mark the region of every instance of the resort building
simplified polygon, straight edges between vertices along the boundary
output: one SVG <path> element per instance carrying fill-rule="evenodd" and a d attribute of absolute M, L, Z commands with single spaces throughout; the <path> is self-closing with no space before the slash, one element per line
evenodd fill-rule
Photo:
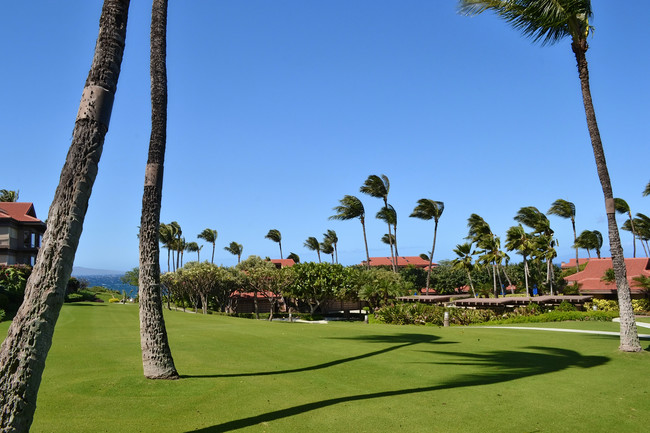
<path fill-rule="evenodd" d="M 26 264 L 32 266 L 34 265 L 39 248 L 41 244 L 42 236 L 46 228 L 46 224 L 37 217 L 32 203 L 0 202 L 0 265 Z"/>
<path fill-rule="evenodd" d="M 580 264 L 587 262 L 587 264 L 583 271 L 571 275 L 564 278 L 569 285 L 578 283 L 580 295 L 592 295 L 598 297 L 611 297 L 616 296 L 616 286 L 615 282 L 606 280 L 605 277 L 607 270 L 613 267 L 611 258 L 592 258 L 588 259 L 579 259 Z M 631 293 L 634 298 L 644 297 L 647 296 L 647 290 L 639 285 L 633 278 L 641 276 L 650 277 L 650 258 L 626 258 L 625 262 L 627 273 L 627 279 L 630 286 Z M 573 266 L 575 266 L 575 261 L 573 258 Z"/>
<path fill-rule="evenodd" d="M 396 266 L 399 268 L 403 268 L 409 266 L 409 265 L 418 268 L 427 268 L 429 265 L 429 261 L 425 260 L 418 256 L 397 256 Z M 370 266 L 373 267 L 381 266 L 392 267 L 392 257 L 370 257 Z M 361 265 L 366 266 L 367 261 L 362 261 Z M 434 262 L 431 267 L 435 267 L 438 265 Z"/>

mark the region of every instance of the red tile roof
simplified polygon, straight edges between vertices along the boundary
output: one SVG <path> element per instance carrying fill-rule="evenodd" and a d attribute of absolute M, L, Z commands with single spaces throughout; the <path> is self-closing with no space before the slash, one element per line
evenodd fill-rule
<path fill-rule="evenodd" d="M 397 257 L 397 261 L 396 265 L 399 267 L 405 267 L 411 265 L 417 267 L 428 267 L 430 261 L 425 260 L 418 256 L 401 256 Z M 391 257 L 370 257 L 370 266 L 392 266 L 392 262 Z M 362 261 L 362 265 L 366 265 L 366 261 Z M 432 266 L 436 266 L 435 262 Z"/>
<path fill-rule="evenodd" d="M 575 268 L 576 266 L 576 260 L 577 259 L 573 258 L 566 262 L 562 262 L 561 265 L 561 269 Z M 580 265 L 582 265 L 586 263 L 591 259 L 587 258 L 579 258 L 578 262 L 579 260 Z"/>
<path fill-rule="evenodd" d="M 611 258 L 595 259 L 591 258 L 584 270 L 563 278 L 570 283 L 577 281 L 580 285 L 580 293 L 611 293 L 616 290 L 616 286 L 614 282 L 609 283 L 601 280 L 607 270 L 613 267 Z M 632 278 L 643 275 L 650 278 L 650 258 L 626 258 L 625 261 L 627 272 L 627 278 L 630 285 L 631 292 L 636 293 L 643 291 Z"/>
<path fill-rule="evenodd" d="M 40 223 L 43 222 L 36 217 L 35 211 L 32 203 L 20 202 L 0 202 L 0 219 L 5 218 L 10 218 L 19 222 L 27 222 Z"/>
<path fill-rule="evenodd" d="M 295 261 L 292 259 L 271 259 L 270 261 L 281 268 L 290 267 L 294 265 Z"/>

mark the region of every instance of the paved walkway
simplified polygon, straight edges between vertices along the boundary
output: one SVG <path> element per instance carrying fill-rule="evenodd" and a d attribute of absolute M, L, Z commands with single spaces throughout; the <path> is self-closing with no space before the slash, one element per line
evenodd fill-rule
<path fill-rule="evenodd" d="M 548 331 L 561 332 L 580 333 L 602 335 L 620 336 L 620 332 L 604 331 L 585 330 L 571 329 L 553 328 L 531 327 L 509 326 L 480 326 L 480 328 L 499 329 L 506 329 L 529 330 Z M 636 321 L 637 327 L 650 328 L 650 323 L 640 322 Z M 650 334 L 639 334 L 639 339 L 650 339 Z M 612 322 L 620 322 L 620 318 L 615 318 Z"/>

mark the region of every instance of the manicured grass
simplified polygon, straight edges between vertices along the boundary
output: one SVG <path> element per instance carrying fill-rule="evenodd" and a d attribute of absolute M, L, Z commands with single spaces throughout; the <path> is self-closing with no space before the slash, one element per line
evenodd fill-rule
<path fill-rule="evenodd" d="M 177 381 L 146 381 L 141 374 L 137 305 L 77 304 L 63 306 L 42 384 L 32 432 L 229 432 L 569 432 L 636 432 L 648 430 L 647 413 L 650 408 L 650 352 L 627 354 L 617 352 L 618 337 L 536 331 L 455 327 L 447 328 L 339 323 L 320 324 L 272 323 L 236 318 L 169 312 L 165 315 L 176 365 L 184 377 Z M 585 322 L 565 324 L 568 329 L 593 325 Z M 0 332 L 3 339 L 9 323 L 0 323 Z"/>

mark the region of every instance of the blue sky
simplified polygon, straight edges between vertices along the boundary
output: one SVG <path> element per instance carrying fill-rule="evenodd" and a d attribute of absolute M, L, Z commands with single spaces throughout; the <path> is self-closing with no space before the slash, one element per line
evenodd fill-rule
<path fill-rule="evenodd" d="M 389 201 L 398 211 L 398 239 L 400 255 L 418 255 L 430 249 L 434 223 L 407 217 L 421 197 L 445 202 L 434 260 L 453 259 L 453 249 L 467 234 L 466 223 L 470 213 L 480 214 L 503 239 L 519 207 L 534 206 L 545 212 L 557 197 L 576 203 L 578 230 L 596 229 L 607 235 L 603 201 L 586 124 L 575 63 L 568 40 L 550 47 L 536 46 L 491 14 L 470 18 L 457 14 L 455 1 L 321 0 L 170 1 L 168 29 L 169 122 L 161 221 L 178 221 L 188 242 L 207 226 L 219 232 L 215 262 L 233 266 L 237 259 L 222 249 L 233 240 L 244 246 L 244 255 L 279 257 L 277 244 L 263 238 L 271 227 L 281 230 L 285 255 L 293 250 L 304 261 L 316 260 L 316 255 L 302 246 L 305 239 L 333 228 L 339 235 L 339 260 L 344 264 L 357 264 L 365 257 L 360 222 L 327 220 L 344 194 L 359 195 L 366 208 L 370 256 L 389 256 L 388 247 L 379 241 L 386 227 L 374 218 L 382 202 L 360 194 L 358 189 L 369 174 L 386 174 L 391 182 Z M 0 175 L 0 188 L 20 190 L 20 200 L 33 202 L 38 216 L 45 220 L 70 142 L 83 85 L 91 63 L 102 1 L 3 2 L 0 6 L 0 44 L 4 61 L 0 73 L 0 144 L 6 157 Z M 113 114 L 75 262 L 77 266 L 122 270 L 138 265 L 137 233 L 150 128 L 149 73 L 148 65 L 150 2 L 131 3 L 125 54 Z M 640 1 L 623 3 L 593 0 L 595 33 L 588 52 L 592 92 L 615 195 L 627 200 L 634 212 L 650 213 L 650 198 L 640 195 L 648 180 L 650 121 L 650 61 L 644 49 L 650 42 L 644 23 L 650 21 L 650 10 Z M 573 257 L 571 222 L 550 216 L 559 244 L 559 260 Z M 625 254 L 632 256 L 631 234 L 621 232 Z M 212 246 L 205 245 L 200 258 L 208 258 Z"/>

